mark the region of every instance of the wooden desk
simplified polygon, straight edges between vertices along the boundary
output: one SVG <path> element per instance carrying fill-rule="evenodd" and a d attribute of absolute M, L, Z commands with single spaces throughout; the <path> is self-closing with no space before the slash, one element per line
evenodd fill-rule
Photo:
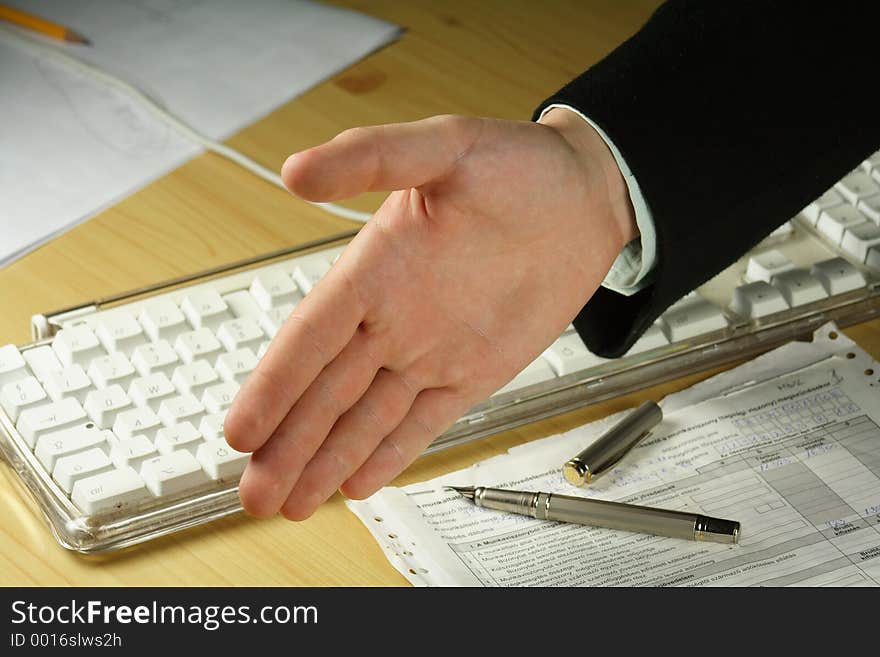
<path fill-rule="evenodd" d="M 230 144 L 276 170 L 288 154 L 327 139 L 351 126 L 410 120 L 447 112 L 527 119 L 537 103 L 616 46 L 644 22 L 656 6 L 656 0 L 611 1 L 449 0 L 444 2 L 385 0 L 341 0 L 337 3 L 405 26 L 403 38 L 288 104 L 229 140 Z M 351 224 L 302 203 L 216 156 L 202 155 L 25 258 L 0 271 L 0 344 L 28 342 L 29 316 L 248 257 L 350 228 Z M 407 582 L 388 564 L 376 543 L 337 495 L 306 522 L 295 524 L 279 518 L 261 521 L 239 515 L 107 557 L 81 557 L 58 548 L 46 526 L 4 477 L 0 477 L 0 585 L 403 585 Z M 655 399 L 708 376 L 708 372 L 420 459 L 395 481 L 398 486 L 459 469 L 525 441 L 564 430 L 650 398 Z M 852 328 L 846 332 L 876 356 L 880 356 L 880 320 Z M 367 195 L 350 204 L 360 209 L 375 209 L 382 196 Z"/>

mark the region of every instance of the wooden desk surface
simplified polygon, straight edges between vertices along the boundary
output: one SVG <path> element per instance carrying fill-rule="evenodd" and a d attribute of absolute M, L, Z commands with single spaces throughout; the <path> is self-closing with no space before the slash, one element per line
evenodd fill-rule
<path fill-rule="evenodd" d="M 229 140 L 232 145 L 277 171 L 287 154 L 327 139 L 351 126 L 413 120 L 436 114 L 458 113 L 527 119 L 537 103 L 633 33 L 653 11 L 658 1 L 506 0 L 449 0 L 445 2 L 385 0 L 340 0 L 336 3 L 397 23 L 407 29 L 401 39 L 288 104 Z M 30 315 L 98 298 L 349 229 L 352 225 L 303 203 L 216 156 L 204 154 L 0 272 L 0 344 L 29 342 Z M 406 585 L 406 581 L 390 566 L 369 534 L 337 495 L 306 522 L 294 524 L 280 518 L 258 521 L 241 514 L 110 556 L 85 558 L 57 547 L 44 522 L 16 492 L 7 477 L 0 477 L 0 585 L 292 585 L 343 586 Z M 403 485 L 464 467 L 528 440 L 558 432 L 691 384 L 714 372 L 707 372 L 420 459 L 393 483 Z M 880 320 L 845 331 L 875 356 L 880 358 Z M 358 209 L 376 209 L 383 196 L 369 194 L 350 203 Z"/>

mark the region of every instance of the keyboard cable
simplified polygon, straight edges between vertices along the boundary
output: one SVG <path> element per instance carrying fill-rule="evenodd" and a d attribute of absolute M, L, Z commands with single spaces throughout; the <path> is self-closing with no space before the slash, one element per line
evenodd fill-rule
<path fill-rule="evenodd" d="M 240 166 L 266 181 L 286 191 L 288 191 L 280 175 L 257 162 L 240 152 L 203 134 L 166 109 L 158 102 L 130 83 L 99 68 L 75 57 L 61 50 L 11 29 L 0 26 L 0 36 L 10 37 L 20 45 L 37 54 L 46 54 L 81 72 L 94 81 L 107 85 L 121 91 L 149 110 L 152 114 L 182 135 L 199 144 L 208 150 Z M 373 214 L 347 208 L 334 203 L 305 201 L 339 217 L 360 222 L 367 222 Z"/>

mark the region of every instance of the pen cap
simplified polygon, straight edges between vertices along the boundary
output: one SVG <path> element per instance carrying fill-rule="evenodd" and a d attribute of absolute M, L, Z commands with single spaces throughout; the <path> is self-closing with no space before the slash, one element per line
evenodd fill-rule
<path fill-rule="evenodd" d="M 567 481 L 577 486 L 582 486 L 614 465 L 640 441 L 662 420 L 662 411 L 658 405 L 652 401 L 646 401 L 577 455 L 564 464 L 563 473 Z"/>
<path fill-rule="evenodd" d="M 713 542 L 727 544 L 737 544 L 739 540 L 740 530 L 740 523 L 735 521 L 704 516 L 698 516 L 694 530 L 695 540 Z"/>

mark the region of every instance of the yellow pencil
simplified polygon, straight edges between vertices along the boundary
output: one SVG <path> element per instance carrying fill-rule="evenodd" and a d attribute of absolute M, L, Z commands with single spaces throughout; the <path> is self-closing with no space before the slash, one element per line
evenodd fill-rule
<path fill-rule="evenodd" d="M 10 22 L 46 35 L 64 41 L 88 45 L 92 43 L 84 36 L 66 27 L 57 24 L 6 5 L 0 4 L 0 18 Z"/>

